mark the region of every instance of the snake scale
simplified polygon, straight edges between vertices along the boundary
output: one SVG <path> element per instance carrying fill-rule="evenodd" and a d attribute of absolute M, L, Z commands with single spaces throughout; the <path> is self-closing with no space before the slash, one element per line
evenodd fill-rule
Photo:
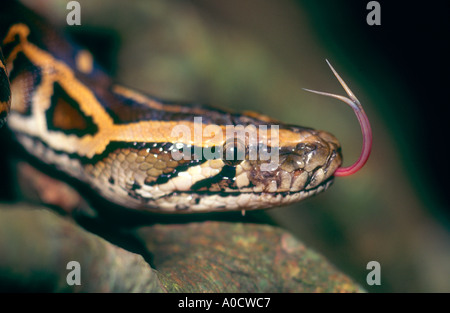
<path fill-rule="evenodd" d="M 108 201 L 130 209 L 170 213 L 184 213 L 235 210 L 247 210 L 272 207 L 299 201 L 327 189 L 335 176 L 349 175 L 361 168 L 367 160 L 371 146 L 371 134 L 369 122 L 358 100 L 330 65 L 350 98 L 319 92 L 313 92 L 337 98 L 347 103 L 354 109 L 361 124 L 364 142 L 360 159 L 351 167 L 343 168 L 340 142 L 330 133 L 305 127 L 288 125 L 254 112 L 235 113 L 203 105 L 168 102 L 115 84 L 96 63 L 92 54 L 61 34 L 44 19 L 15 1 L 3 2 L 0 17 L 1 60 L 0 69 L 0 124 L 6 122 L 15 141 L 20 144 L 29 155 L 85 184 Z M 269 152 L 275 158 L 249 157 L 252 139 L 256 140 L 257 151 Z M 238 141 L 238 132 L 228 132 L 229 128 L 243 131 Z M 214 157 L 208 158 L 205 152 L 213 153 Z M 186 132 L 173 131 L 179 127 Z M 241 158 L 238 151 L 245 152 Z"/>

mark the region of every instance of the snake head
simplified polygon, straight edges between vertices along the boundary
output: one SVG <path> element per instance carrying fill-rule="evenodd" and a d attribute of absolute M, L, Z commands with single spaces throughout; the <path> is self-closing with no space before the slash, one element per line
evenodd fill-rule
<path fill-rule="evenodd" d="M 159 138 L 164 138 L 168 141 L 123 143 L 118 146 L 110 146 L 106 157 L 99 162 L 87 165 L 85 169 L 91 179 L 90 184 L 100 191 L 104 197 L 125 207 L 162 212 L 177 212 L 184 213 L 237 210 L 247 210 L 274 207 L 299 201 L 327 189 L 335 176 L 347 176 L 359 170 L 367 160 L 371 146 L 371 134 L 370 125 L 360 103 L 333 69 L 350 98 L 314 91 L 313 92 L 339 99 L 350 105 L 356 113 L 363 131 L 363 148 L 359 160 L 349 167 L 341 167 L 342 159 L 340 143 L 334 136 L 327 132 L 304 127 L 287 125 L 257 113 L 235 114 L 205 107 L 191 107 L 173 106 L 169 108 L 176 113 L 178 121 L 158 123 Z"/>
<path fill-rule="evenodd" d="M 267 208 L 297 202 L 327 189 L 332 184 L 334 172 L 338 169 L 342 162 L 341 149 L 338 140 L 331 134 L 323 131 L 319 131 L 309 128 L 276 124 L 271 126 L 281 127 L 278 133 L 280 139 L 277 145 L 262 145 L 260 152 L 269 152 L 270 158 L 264 157 L 264 153 L 253 160 L 249 155 L 242 162 L 225 160 L 220 175 L 224 172 L 227 184 L 214 186 L 220 194 L 212 197 L 222 202 L 221 208 L 252 209 Z M 199 184 L 203 189 L 205 184 Z"/>
<path fill-rule="evenodd" d="M 135 209 L 165 212 L 193 213 L 198 212 L 260 209 L 283 205 L 302 200 L 328 188 L 333 180 L 333 174 L 341 164 L 342 160 L 339 141 L 329 133 L 308 128 L 266 122 L 244 115 L 235 115 L 232 119 L 248 126 L 242 141 L 234 134 L 223 139 L 215 145 L 205 146 L 198 150 L 200 145 L 168 142 L 162 143 L 136 143 L 132 146 L 112 147 L 114 151 L 101 161 L 86 167 L 91 183 L 102 182 L 95 186 L 106 198 L 123 206 Z M 268 128 L 270 132 L 254 127 L 257 123 Z M 250 139 L 254 136 L 257 138 L 255 147 Z M 204 135 L 203 142 L 209 141 Z M 238 156 L 243 149 L 243 157 Z"/>
<path fill-rule="evenodd" d="M 151 150 L 158 161 L 153 160 L 153 167 L 151 171 L 156 173 L 156 177 L 141 176 L 139 180 L 150 183 L 139 183 L 132 192 L 136 196 L 146 195 L 150 196 L 161 195 L 148 201 L 160 210 L 185 213 L 215 211 L 262 209 L 296 202 L 322 191 L 329 187 L 333 179 L 333 174 L 341 164 L 342 159 L 338 140 L 331 134 L 309 128 L 286 125 L 249 116 L 236 114 L 229 119 L 234 123 L 233 129 L 240 129 L 241 132 L 227 132 L 224 139 L 214 145 L 210 142 L 201 149 L 196 149 L 200 144 L 187 145 L 183 144 L 167 144 Z M 157 164 L 172 164 L 173 169 L 159 167 L 159 172 L 154 170 Z M 214 141 L 203 132 L 202 142 Z M 213 125 L 203 125 L 203 130 Z"/>

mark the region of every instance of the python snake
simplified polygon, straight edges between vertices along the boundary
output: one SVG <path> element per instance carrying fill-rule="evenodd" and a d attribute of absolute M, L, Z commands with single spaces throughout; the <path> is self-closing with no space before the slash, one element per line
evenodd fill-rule
<path fill-rule="evenodd" d="M 90 53 L 60 34 L 42 18 L 16 2 L 8 1 L 2 7 L 0 23 L 1 48 L 3 52 L 0 67 L 0 124 L 8 118 L 7 125 L 16 140 L 30 155 L 87 185 L 107 200 L 127 208 L 160 212 L 181 213 L 267 208 L 299 201 L 326 189 L 332 183 L 334 176 L 343 176 L 355 172 L 364 165 L 370 153 L 371 139 L 370 125 L 358 100 L 332 68 L 350 98 L 316 92 L 345 101 L 355 110 L 363 131 L 364 144 L 360 159 L 350 168 L 341 168 L 342 159 L 340 143 L 331 133 L 304 127 L 287 125 L 261 114 L 250 112 L 240 114 L 201 105 L 180 104 L 161 100 L 115 84 L 96 63 Z M 276 156 L 276 161 L 258 156 L 254 159 L 249 157 L 251 138 L 256 140 L 258 149 Z M 229 127 L 244 129 L 242 140 L 236 140 L 237 132 L 227 132 Z M 203 151 L 220 152 L 213 158 L 208 158 Z M 245 154 L 243 158 L 237 157 L 238 145 Z M 173 131 L 179 127 L 186 132 Z M 176 151 L 181 158 L 174 158 Z"/>

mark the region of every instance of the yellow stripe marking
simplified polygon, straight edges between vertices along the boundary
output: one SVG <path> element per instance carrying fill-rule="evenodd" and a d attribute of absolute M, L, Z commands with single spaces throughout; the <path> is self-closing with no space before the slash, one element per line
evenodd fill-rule
<path fill-rule="evenodd" d="M 14 60 L 19 52 L 23 52 L 33 64 L 41 68 L 43 78 L 33 97 L 32 117 L 24 117 L 17 114 L 11 117 L 10 125 L 13 129 L 30 135 L 39 137 L 54 149 L 64 151 L 68 153 L 77 153 L 81 156 L 92 157 L 103 152 L 107 145 L 112 141 L 135 142 L 178 142 L 206 147 L 216 145 L 222 145 L 226 140 L 226 129 L 224 125 L 216 126 L 222 131 L 223 137 L 203 135 L 198 138 L 194 138 L 194 130 L 196 125 L 192 122 L 184 121 L 143 121 L 121 125 L 116 125 L 98 101 L 92 91 L 86 86 L 77 80 L 72 70 L 64 63 L 54 58 L 47 52 L 40 49 L 28 41 L 29 28 L 24 24 L 17 24 L 12 26 L 4 41 L 5 43 L 13 40 L 15 36 L 19 35 L 20 41 L 8 58 L 8 66 Z M 99 131 L 94 135 L 86 135 L 80 138 L 74 135 L 68 135 L 55 131 L 48 131 L 45 113 L 51 105 L 51 96 L 53 92 L 53 85 L 55 81 L 59 83 L 69 96 L 79 103 L 80 108 L 86 116 L 91 116 Z M 115 86 L 114 91 L 139 102 L 146 104 L 151 108 L 176 112 L 181 110 L 181 106 L 167 106 L 147 98 L 140 94 L 119 86 Z M 304 135 L 283 129 L 279 131 L 279 144 L 288 145 L 297 143 L 304 138 Z M 174 127 L 184 125 L 190 130 L 191 138 L 185 138 L 181 136 L 172 134 Z M 260 139 L 270 141 L 271 132 L 269 127 L 266 135 L 259 133 Z M 201 114 L 209 111 L 200 109 L 188 110 L 194 114 Z M 202 134 L 205 129 L 209 124 L 202 124 Z"/>
<path fill-rule="evenodd" d="M 77 54 L 76 59 L 76 66 L 79 71 L 86 74 L 90 74 L 92 72 L 93 68 L 93 57 L 91 53 L 86 50 L 82 50 Z"/>

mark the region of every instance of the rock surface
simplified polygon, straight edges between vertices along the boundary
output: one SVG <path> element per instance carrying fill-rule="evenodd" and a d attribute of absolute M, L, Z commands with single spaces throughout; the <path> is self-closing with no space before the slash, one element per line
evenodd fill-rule
<path fill-rule="evenodd" d="M 154 270 L 141 256 L 118 247 L 80 227 L 71 220 L 44 209 L 27 205 L 0 205 L 0 291 L 79 292 L 359 292 L 364 291 L 349 278 L 337 270 L 321 256 L 304 245 L 288 233 L 279 228 L 265 225 L 218 222 L 211 222 L 148 226 L 135 229 L 135 233 L 151 254 Z M 81 286 L 69 286 L 65 280 L 71 269 L 66 268 L 69 261 L 78 261 L 81 267 Z"/>

